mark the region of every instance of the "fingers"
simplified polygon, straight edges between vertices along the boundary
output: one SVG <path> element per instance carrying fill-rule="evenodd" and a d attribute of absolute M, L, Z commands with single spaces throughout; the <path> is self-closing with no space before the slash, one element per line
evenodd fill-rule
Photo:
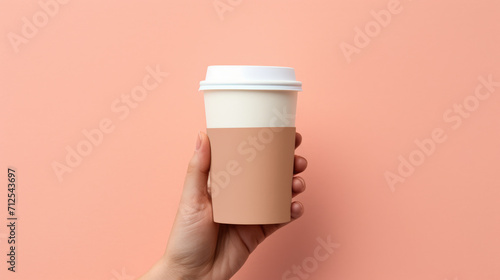
<path fill-rule="evenodd" d="M 302 203 L 297 201 L 293 201 L 291 205 L 291 221 L 287 223 L 280 224 L 266 225 L 262 225 L 262 230 L 266 238 L 280 228 L 294 221 L 302 216 L 304 212 L 304 207 Z M 301 193 L 305 191 L 306 187 L 305 181 L 302 177 L 296 176 L 292 179 L 292 197 L 294 197 Z M 307 167 L 307 161 L 303 156 L 294 155 L 294 174 L 302 173 Z M 299 147 L 302 141 L 302 137 L 300 133 L 296 132 L 295 143 L 295 148 Z"/>
<path fill-rule="evenodd" d="M 296 132 L 295 139 L 295 148 L 299 147 L 302 141 L 302 137 L 300 133 Z"/>
<path fill-rule="evenodd" d="M 293 201 L 291 207 L 291 222 L 299 218 L 303 215 L 304 211 L 304 208 L 301 202 L 297 201 Z"/>
<path fill-rule="evenodd" d="M 303 172 L 307 167 L 307 161 L 304 157 L 296 155 L 294 157 L 294 172 L 292 173 L 297 174 Z"/>
<path fill-rule="evenodd" d="M 290 223 L 299 218 L 303 215 L 304 211 L 304 207 L 302 203 L 298 201 L 294 201 L 291 205 L 291 221 L 287 223 L 280 224 L 266 225 L 262 225 L 262 230 L 266 238 L 280 228 Z M 305 191 L 306 187 L 305 180 L 301 177 L 297 176 L 292 179 L 292 197 L 294 197 L 301 193 Z"/>
<path fill-rule="evenodd" d="M 294 160 L 294 174 L 297 174 L 304 171 L 307 167 L 307 160 L 303 157 L 295 155 Z M 295 139 L 295 148 L 299 147 L 302 142 L 302 136 L 300 133 L 296 132 Z"/>
<path fill-rule="evenodd" d="M 305 191 L 306 187 L 306 184 L 304 179 L 300 177 L 297 176 L 293 178 L 292 183 L 292 197 L 294 197 L 301 193 Z"/>

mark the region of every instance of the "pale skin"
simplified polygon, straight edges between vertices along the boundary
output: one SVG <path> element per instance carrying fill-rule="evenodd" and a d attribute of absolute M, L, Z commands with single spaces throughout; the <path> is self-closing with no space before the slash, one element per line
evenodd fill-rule
<path fill-rule="evenodd" d="M 170 235 L 165 253 L 147 273 L 142 276 L 140 280 L 202 279 L 224 280 L 229 279 L 239 270 L 256 247 L 275 231 L 290 223 L 267 225 L 234 225 L 214 223 L 212 217 L 212 207 L 209 187 L 207 183 L 210 166 L 210 146 L 208 136 L 201 131 L 197 138 L 195 150 L 188 166 L 183 189 L 177 213 Z M 306 188 L 305 181 L 300 176 L 293 176 L 291 189 L 293 197 L 303 192 Z M 291 222 L 301 217 L 304 211 L 303 205 L 295 200 L 291 205 Z M 301 173 L 307 168 L 307 162 L 305 158 L 295 155 L 294 162 L 294 175 Z M 302 136 L 296 132 L 295 149 L 301 144 Z"/>

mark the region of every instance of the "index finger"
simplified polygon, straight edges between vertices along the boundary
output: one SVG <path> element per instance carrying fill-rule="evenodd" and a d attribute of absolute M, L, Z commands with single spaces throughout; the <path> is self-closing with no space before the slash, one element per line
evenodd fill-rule
<path fill-rule="evenodd" d="M 296 132 L 295 139 L 295 148 L 299 147 L 302 141 L 302 137 L 300 133 Z"/>

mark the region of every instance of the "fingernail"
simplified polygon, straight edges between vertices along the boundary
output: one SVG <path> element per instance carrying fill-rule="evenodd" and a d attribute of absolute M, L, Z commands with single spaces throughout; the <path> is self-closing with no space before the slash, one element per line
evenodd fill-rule
<path fill-rule="evenodd" d="M 305 187 L 306 184 L 304 179 L 300 177 L 299 178 L 299 179 L 304 187 Z"/>
<path fill-rule="evenodd" d="M 195 150 L 198 151 L 201 146 L 201 133 L 199 130 L 198 135 L 198 137 L 197 137 Z"/>

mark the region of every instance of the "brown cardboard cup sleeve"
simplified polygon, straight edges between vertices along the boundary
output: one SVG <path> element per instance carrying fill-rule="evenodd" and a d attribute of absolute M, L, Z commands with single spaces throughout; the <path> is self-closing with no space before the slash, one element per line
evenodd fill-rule
<path fill-rule="evenodd" d="M 211 164 L 209 178 L 209 186 L 211 194 L 213 210 L 213 220 L 218 223 L 235 224 L 274 224 L 290 222 L 290 212 L 292 193 L 292 186 L 296 127 L 243 127 L 241 128 L 207 128 L 207 134 L 210 140 L 211 152 Z"/>

